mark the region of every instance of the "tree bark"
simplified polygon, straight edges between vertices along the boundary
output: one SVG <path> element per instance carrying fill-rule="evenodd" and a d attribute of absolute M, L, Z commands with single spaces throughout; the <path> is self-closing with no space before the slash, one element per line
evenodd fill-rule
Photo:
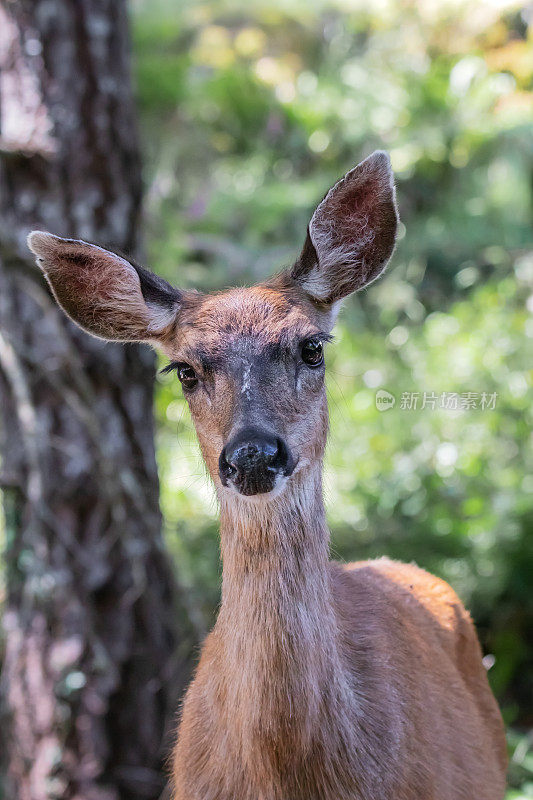
<path fill-rule="evenodd" d="M 8 774 L 6 796 L 11 800 L 129 800 L 159 797 L 165 783 L 162 765 L 169 743 L 167 735 L 187 671 L 190 632 L 162 545 L 153 436 L 152 398 L 154 359 L 146 347 L 107 345 L 80 332 L 57 310 L 25 246 L 26 233 L 38 227 L 60 235 L 84 238 L 134 255 L 138 254 L 141 189 L 139 153 L 129 72 L 129 42 L 124 0 L 1 0 L 0 9 L 0 405 L 1 480 L 7 541 L 7 592 L 4 616 L 5 647 L 2 684 L 6 721 L 1 727 Z"/>

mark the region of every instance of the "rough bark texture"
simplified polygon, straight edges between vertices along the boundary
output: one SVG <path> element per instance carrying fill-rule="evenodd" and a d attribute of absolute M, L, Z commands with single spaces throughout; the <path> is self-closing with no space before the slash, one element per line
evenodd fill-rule
<path fill-rule="evenodd" d="M 153 355 L 144 347 L 107 345 L 80 332 L 57 310 L 25 247 L 25 236 L 32 227 L 87 239 L 130 253 L 137 252 L 141 188 L 139 158 L 129 74 L 129 48 L 125 3 L 118 0 L 20 0 L 0 3 L 0 418 L 1 472 L 7 535 L 7 593 L 4 617 L 5 650 L 2 682 L 5 718 L 0 726 L 9 769 L 5 795 L 10 800 L 132 800 L 159 797 L 166 779 L 161 764 L 167 753 L 169 728 L 186 671 L 184 657 L 190 644 L 161 542 L 157 476 L 154 457 L 152 411 Z"/>

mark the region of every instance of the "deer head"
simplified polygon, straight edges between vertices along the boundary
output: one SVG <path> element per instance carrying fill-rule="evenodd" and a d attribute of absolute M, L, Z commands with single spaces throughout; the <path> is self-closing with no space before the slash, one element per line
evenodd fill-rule
<path fill-rule="evenodd" d="M 327 433 L 327 408 L 324 381 L 324 349 L 338 310 L 339 300 L 371 283 L 382 273 L 393 251 L 398 218 L 389 159 L 384 152 L 376 152 L 352 170 L 330 190 L 312 215 L 301 256 L 290 270 L 251 288 L 229 290 L 206 295 L 177 289 L 131 261 L 91 244 L 36 231 L 27 239 L 58 303 L 72 320 L 88 332 L 106 340 L 145 341 L 160 348 L 171 359 L 166 371 L 174 370 L 183 385 L 205 461 L 219 493 L 228 492 L 267 498 L 281 492 L 291 477 L 322 459 Z"/>

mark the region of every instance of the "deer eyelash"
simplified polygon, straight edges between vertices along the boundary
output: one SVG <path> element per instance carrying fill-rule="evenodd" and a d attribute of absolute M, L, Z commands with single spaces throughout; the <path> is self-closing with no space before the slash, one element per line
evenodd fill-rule
<path fill-rule="evenodd" d="M 334 341 L 335 337 L 331 334 L 324 332 L 318 332 L 318 333 L 309 337 L 309 338 L 313 340 L 317 340 L 323 343 L 329 343 Z"/>
<path fill-rule="evenodd" d="M 158 374 L 163 375 L 165 375 L 177 370 L 179 366 L 180 362 L 170 362 L 170 363 L 160 370 L 159 370 Z"/>

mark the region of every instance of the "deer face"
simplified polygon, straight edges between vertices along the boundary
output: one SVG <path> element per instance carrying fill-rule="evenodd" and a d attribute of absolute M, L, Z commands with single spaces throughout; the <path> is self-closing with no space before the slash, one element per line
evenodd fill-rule
<path fill-rule="evenodd" d="M 249 497 L 258 495 L 271 496 L 282 491 L 291 476 L 322 459 L 327 431 L 327 409 L 324 385 L 324 349 L 337 311 L 338 301 L 375 279 L 384 269 L 393 249 L 397 222 L 393 184 L 387 155 L 377 152 L 344 177 L 326 196 L 312 216 L 302 254 L 292 269 L 258 286 L 206 295 L 179 291 L 136 264 L 93 245 L 34 231 L 28 241 L 60 305 L 79 326 L 101 338 L 125 341 L 146 341 L 159 347 L 171 359 L 167 370 L 176 372 L 187 398 L 206 464 L 219 492 L 234 492 Z"/>
<path fill-rule="evenodd" d="M 237 289 L 213 295 L 184 297 L 175 336 L 164 348 L 172 363 L 167 369 L 175 370 L 182 383 L 207 466 L 218 487 L 248 496 L 280 490 L 293 473 L 321 457 L 324 448 L 327 425 L 323 348 L 329 336 L 330 313 L 315 306 L 299 288 L 280 278 L 276 281 L 247 289 Z"/>

